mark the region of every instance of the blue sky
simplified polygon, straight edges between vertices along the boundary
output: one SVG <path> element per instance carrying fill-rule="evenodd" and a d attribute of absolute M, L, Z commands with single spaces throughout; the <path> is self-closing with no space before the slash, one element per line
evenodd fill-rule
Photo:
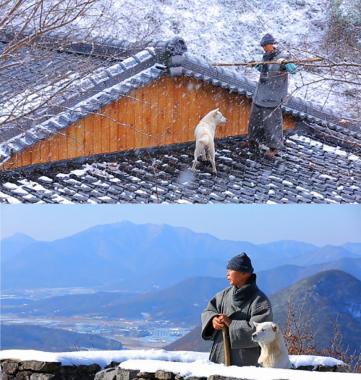
<path fill-rule="evenodd" d="M 206 232 L 223 239 L 242 240 L 258 243 L 262 243 L 279 240 L 296 240 L 310 242 L 317 245 L 334 244 L 341 244 L 347 242 L 361 242 L 361 205 L 229 205 L 225 204 L 209 205 L 126 205 L 0 205 L 1 239 L 17 233 L 23 233 L 39 240 L 53 240 L 70 235 L 95 225 L 113 223 L 126 220 L 136 223 L 144 223 L 167 224 L 187 227 L 198 232 Z"/>

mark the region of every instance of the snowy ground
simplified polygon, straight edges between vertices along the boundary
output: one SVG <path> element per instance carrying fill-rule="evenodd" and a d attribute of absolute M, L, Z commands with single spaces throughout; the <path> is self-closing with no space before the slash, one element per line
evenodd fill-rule
<path fill-rule="evenodd" d="M 240 62 L 259 59 L 263 52 L 259 44 L 262 35 L 268 32 L 273 34 L 278 41 L 281 48 L 289 50 L 293 56 L 302 57 L 316 55 L 327 56 L 324 38 L 329 23 L 328 16 L 329 0 L 275 0 L 271 1 L 259 0 L 181 0 L 175 2 L 168 0 L 150 0 L 145 3 L 140 0 L 101 0 L 103 14 L 102 19 L 92 31 L 92 35 L 133 41 L 167 39 L 177 35 L 185 39 L 190 53 L 205 58 L 211 62 Z M 329 71 L 320 73 L 310 73 L 299 67 L 298 73 L 292 77 L 289 92 L 293 94 L 317 103 L 322 106 L 338 111 L 344 116 L 361 119 L 360 110 L 356 105 L 357 100 L 348 93 L 359 90 L 359 87 L 339 82 L 332 82 L 324 79 L 333 75 Z M 241 68 L 239 72 L 255 80 L 259 74 L 254 70 Z M 87 20 L 83 19 L 79 24 L 83 27 L 87 25 Z"/>
<path fill-rule="evenodd" d="M 220 375 L 226 377 L 261 380 L 273 380 L 277 379 L 298 380 L 321 380 L 360 379 L 360 374 L 351 374 L 327 372 L 315 372 L 296 370 L 275 369 L 251 367 L 238 367 L 234 366 L 226 367 L 220 364 L 196 362 L 190 363 L 179 363 L 159 361 L 139 360 L 128 360 L 120 365 L 121 368 L 128 369 L 136 369 L 145 372 L 155 372 L 161 370 L 177 373 L 184 377 L 207 377 L 213 375 Z"/>
<path fill-rule="evenodd" d="M 238 367 L 234 366 L 228 367 L 219 364 L 215 364 L 208 361 L 208 353 L 185 351 L 174 351 L 156 350 L 131 350 L 109 351 L 83 351 L 59 353 L 53 353 L 31 350 L 6 350 L 0 351 L 0 359 L 35 360 L 49 362 L 60 362 L 64 365 L 88 365 L 96 363 L 104 367 L 112 361 L 121 362 L 120 367 L 127 369 L 137 369 L 148 372 L 154 372 L 160 369 L 178 373 L 185 377 L 194 376 L 208 376 L 217 374 L 223 376 L 249 378 L 260 380 L 270 380 L 276 378 L 294 380 L 304 380 L 304 378 L 310 379 L 321 380 L 356 379 L 357 374 L 329 373 L 311 372 L 288 370 L 267 369 L 252 367 Z M 291 361 L 295 367 L 307 365 L 326 365 L 331 366 L 344 364 L 341 361 L 327 357 L 301 355 L 299 356 L 290 356 Z"/>

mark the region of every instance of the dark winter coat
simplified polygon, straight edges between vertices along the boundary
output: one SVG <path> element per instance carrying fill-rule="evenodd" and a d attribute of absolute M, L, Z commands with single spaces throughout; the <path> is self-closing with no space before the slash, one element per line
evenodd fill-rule
<path fill-rule="evenodd" d="M 287 95 L 288 89 L 288 71 L 291 66 L 279 64 L 270 64 L 268 65 L 259 65 L 257 68 L 261 71 L 260 76 L 253 98 L 253 103 L 259 106 L 273 108 L 280 105 Z M 286 59 L 290 58 L 288 54 L 281 51 L 276 51 L 275 54 L 271 55 L 271 59 L 266 53 L 263 57 L 263 61 L 276 61 L 281 58 Z"/>
<path fill-rule="evenodd" d="M 231 365 L 243 366 L 256 365 L 260 352 L 258 344 L 252 341 L 251 336 L 255 330 L 253 322 L 259 322 L 272 321 L 272 311 L 270 302 L 263 292 L 259 290 L 256 284 L 256 275 L 253 274 L 250 282 L 240 288 L 232 287 L 227 288 L 215 295 L 210 301 L 201 316 L 202 326 L 202 338 L 206 340 L 213 340 L 213 345 L 211 350 L 209 359 L 213 362 L 218 363 L 224 363 L 224 354 L 222 332 L 214 329 L 212 325 L 212 319 L 219 314 L 226 314 L 232 321 L 229 327 L 230 342 L 231 348 Z"/>

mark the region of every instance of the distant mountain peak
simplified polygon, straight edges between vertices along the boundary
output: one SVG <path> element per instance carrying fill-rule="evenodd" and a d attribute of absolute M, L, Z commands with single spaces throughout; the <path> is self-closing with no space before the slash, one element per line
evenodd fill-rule
<path fill-rule="evenodd" d="M 16 240 L 19 241 L 37 241 L 28 235 L 24 233 L 20 232 L 16 232 L 16 233 L 8 237 L 1 239 L 1 242 L 8 241 Z"/>

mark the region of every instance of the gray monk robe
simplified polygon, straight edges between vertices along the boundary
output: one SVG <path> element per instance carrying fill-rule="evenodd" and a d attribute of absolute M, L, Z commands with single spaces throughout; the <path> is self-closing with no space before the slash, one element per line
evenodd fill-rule
<path fill-rule="evenodd" d="M 288 87 L 288 72 L 292 73 L 296 73 L 296 66 L 292 64 L 283 65 L 278 63 L 274 64 L 257 65 L 256 68 L 261 71 L 260 77 L 254 94 L 249 123 L 249 140 L 254 141 L 260 144 L 264 144 L 270 148 L 279 149 L 283 148 L 283 122 L 282 111 L 280 106 L 284 101 L 287 95 Z M 281 58 L 286 60 L 290 58 L 289 54 L 276 50 L 274 52 L 264 54 L 263 61 L 276 61 Z"/>
<path fill-rule="evenodd" d="M 219 314 L 226 314 L 232 321 L 229 327 L 229 331 L 231 348 L 231 364 L 239 366 L 256 366 L 260 351 L 258 344 L 252 341 L 251 337 L 255 329 L 252 323 L 253 321 L 258 322 L 272 321 L 272 311 L 270 302 L 264 293 L 257 288 L 256 281 L 256 276 L 254 273 L 249 282 L 240 288 L 232 287 L 227 288 L 216 294 L 214 298 L 209 302 L 207 307 L 203 312 L 201 317 L 202 323 L 202 338 L 206 340 L 213 340 L 213 345 L 210 354 L 209 360 L 216 363 L 224 363 L 224 355 L 222 331 L 216 331 L 212 325 L 212 319 Z"/>

